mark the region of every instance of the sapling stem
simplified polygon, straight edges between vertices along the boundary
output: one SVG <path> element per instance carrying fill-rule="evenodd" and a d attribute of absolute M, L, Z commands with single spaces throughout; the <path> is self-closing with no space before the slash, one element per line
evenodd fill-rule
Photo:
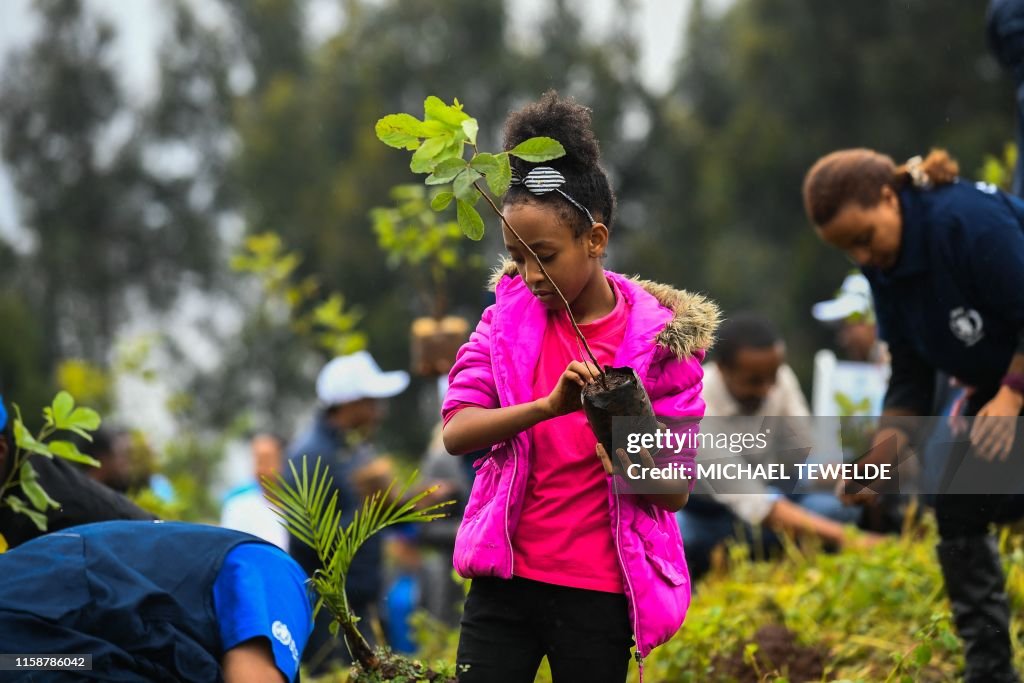
<path fill-rule="evenodd" d="M 586 339 L 575 320 L 569 303 L 555 282 L 546 271 L 539 257 L 534 251 L 523 239 L 507 220 L 488 194 L 481 189 L 476 181 L 473 185 L 481 195 L 488 203 L 503 223 L 534 259 L 540 271 L 551 285 L 563 304 L 577 337 L 582 343 L 587 353 L 594 365 L 598 370 L 603 387 L 607 389 L 605 382 L 605 372 L 594 355 Z"/>

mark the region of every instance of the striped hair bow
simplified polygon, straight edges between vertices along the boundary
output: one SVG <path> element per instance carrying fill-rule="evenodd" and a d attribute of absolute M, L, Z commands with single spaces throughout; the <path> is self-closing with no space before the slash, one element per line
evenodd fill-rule
<path fill-rule="evenodd" d="M 542 196 L 551 192 L 555 191 L 576 207 L 583 212 L 592 225 L 596 222 L 589 210 L 560 188 L 566 183 L 565 177 L 558 171 L 553 168 L 541 166 L 533 168 L 523 177 L 513 168 L 511 186 L 521 185 L 536 196 Z"/>

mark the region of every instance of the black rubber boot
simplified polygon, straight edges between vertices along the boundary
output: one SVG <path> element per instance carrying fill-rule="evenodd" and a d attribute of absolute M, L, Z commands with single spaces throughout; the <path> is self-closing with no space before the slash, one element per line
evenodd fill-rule
<path fill-rule="evenodd" d="M 1010 612 L 1005 587 L 1005 580 L 995 538 L 987 535 L 943 540 L 937 546 L 938 556 L 949 596 L 955 625 L 964 645 L 966 665 L 963 679 L 967 683 L 1021 683 L 1013 667 L 1009 626 Z"/>

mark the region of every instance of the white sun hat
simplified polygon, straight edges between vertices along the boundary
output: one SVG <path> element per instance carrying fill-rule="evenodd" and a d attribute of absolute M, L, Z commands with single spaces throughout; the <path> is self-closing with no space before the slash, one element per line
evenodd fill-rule
<path fill-rule="evenodd" d="M 873 320 L 873 303 L 870 285 L 866 277 L 858 272 L 847 276 L 844 280 L 834 299 L 816 303 L 812 308 L 812 314 L 818 321 L 831 322 L 841 321 L 858 314 L 869 320 Z"/>
<path fill-rule="evenodd" d="M 325 405 L 330 406 L 348 403 L 367 398 L 388 398 L 400 394 L 408 387 L 410 379 L 408 372 L 400 370 L 383 372 L 368 351 L 359 351 L 349 355 L 336 357 L 325 365 L 317 378 L 316 391 L 318 399 Z"/>

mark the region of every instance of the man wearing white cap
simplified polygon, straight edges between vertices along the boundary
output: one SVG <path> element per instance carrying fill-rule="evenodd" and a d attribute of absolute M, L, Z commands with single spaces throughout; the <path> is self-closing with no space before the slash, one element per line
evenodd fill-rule
<path fill-rule="evenodd" d="M 329 467 L 338 493 L 338 507 L 343 512 L 342 525 L 348 524 L 366 496 L 386 486 L 392 478 L 388 462 L 378 457 L 370 440 L 383 416 L 382 400 L 398 395 L 409 386 L 409 374 L 403 371 L 383 372 L 368 351 L 360 351 L 349 355 L 337 357 L 326 364 L 317 378 L 316 390 L 320 408 L 314 424 L 289 448 L 289 460 L 301 472 L 303 456 L 307 458 L 309 472 L 319 456 Z M 381 556 L 381 536 L 372 536 L 362 547 L 354 559 L 347 577 L 347 595 L 354 613 L 368 620 L 376 610 L 382 587 Z M 326 610 L 321 610 L 304 658 L 315 674 L 328 670 L 334 662 L 348 662 L 348 655 L 341 640 L 331 637 L 327 629 L 330 619 Z M 291 538 L 288 550 L 309 574 L 320 567 L 313 551 Z M 372 643 L 373 635 L 368 627 L 360 629 Z M 291 480 L 291 468 L 286 468 L 286 479 Z"/>
<path fill-rule="evenodd" d="M 853 413 L 863 415 L 880 415 L 882 402 L 889 377 L 888 355 L 884 343 L 878 340 L 871 290 L 868 280 L 858 272 L 846 276 L 835 298 L 815 304 L 811 313 L 817 320 L 836 327 L 836 342 L 846 359 L 840 361 L 832 350 L 821 350 L 815 356 L 814 379 L 812 394 L 813 414 L 820 416 L 839 416 Z M 840 394 L 848 401 L 845 407 L 837 404 L 836 394 Z"/>

